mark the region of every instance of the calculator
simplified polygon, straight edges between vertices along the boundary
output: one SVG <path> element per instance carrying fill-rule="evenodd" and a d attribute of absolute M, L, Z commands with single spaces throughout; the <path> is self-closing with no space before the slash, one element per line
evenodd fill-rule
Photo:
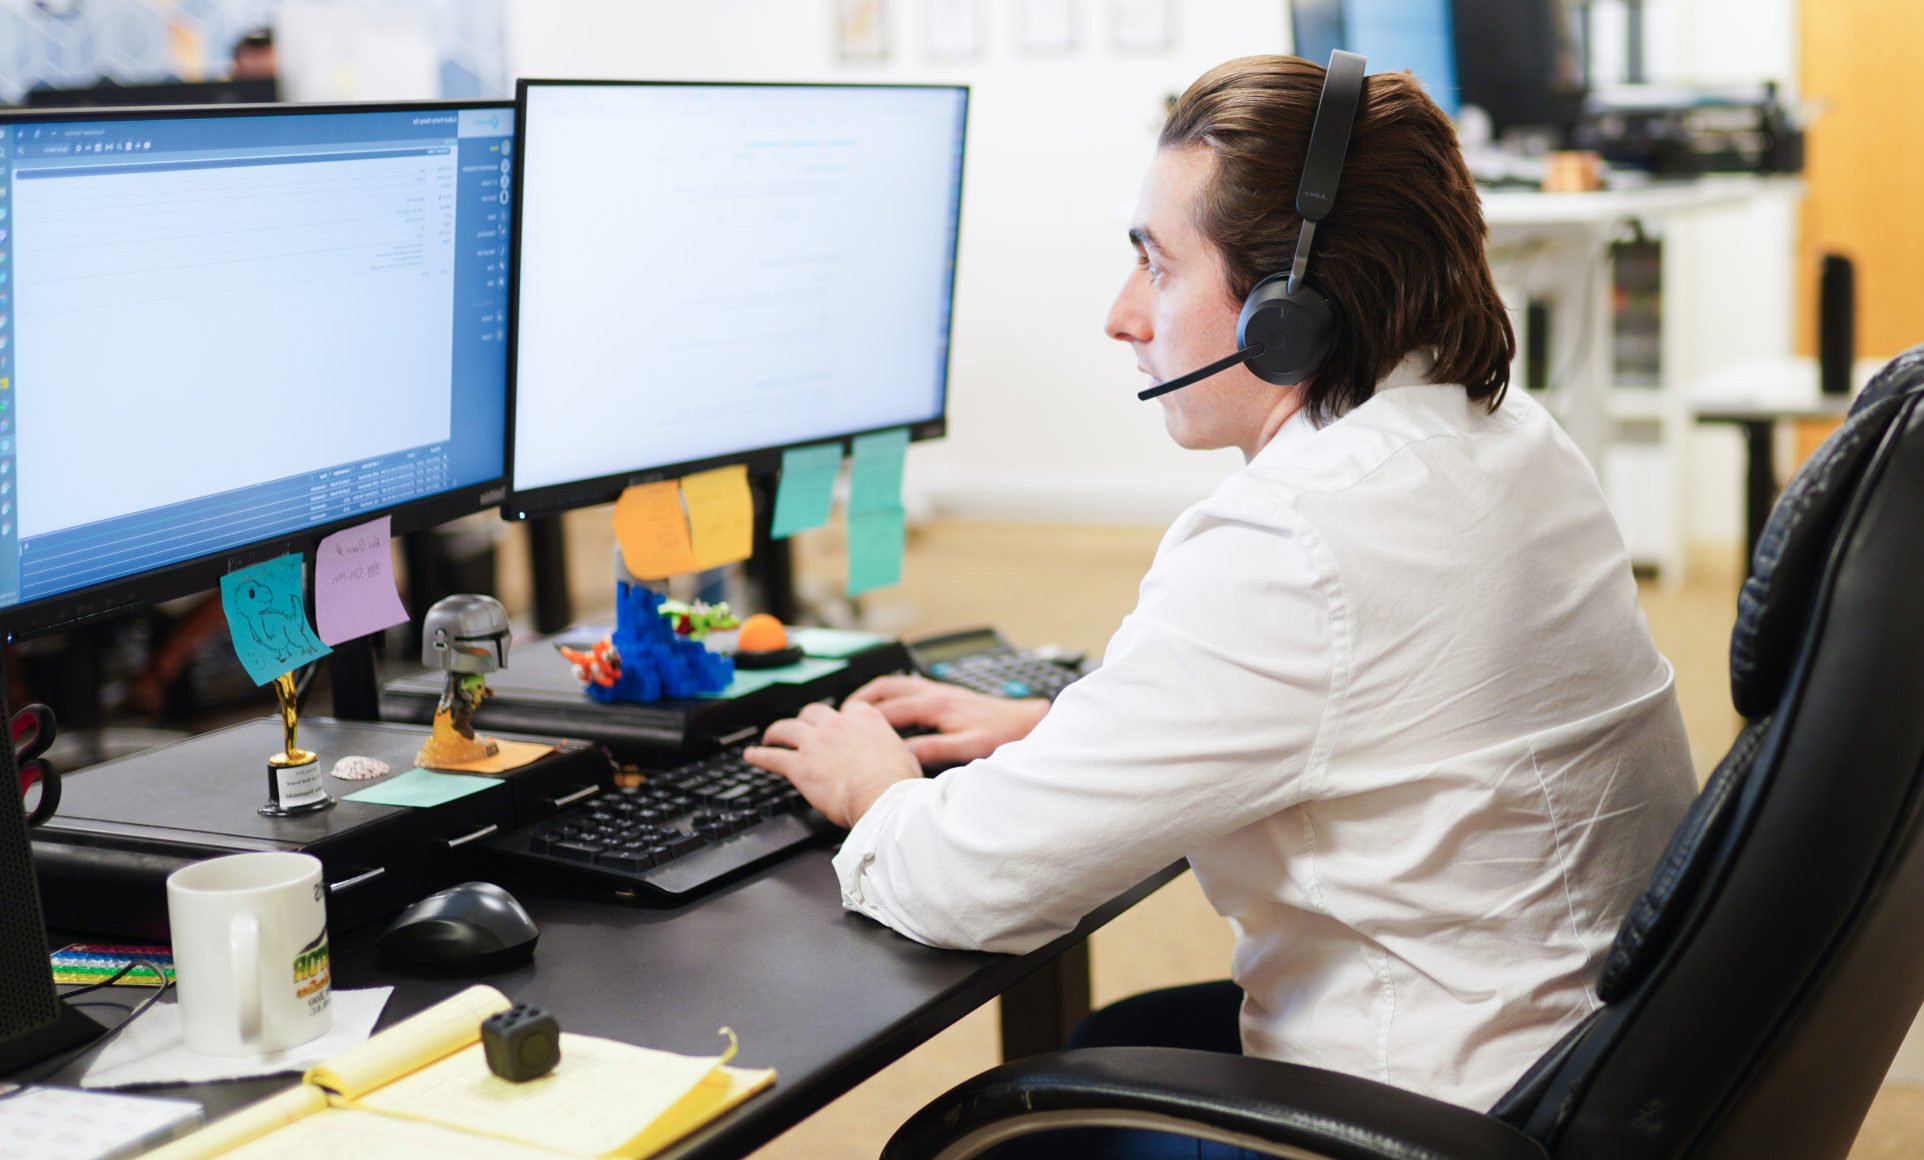
<path fill-rule="evenodd" d="M 916 670 L 925 676 L 988 694 L 1012 698 L 1042 697 L 1051 699 L 1083 673 L 1084 653 L 1051 648 L 1029 649 L 1017 648 L 989 626 L 928 637 L 905 644 Z"/>

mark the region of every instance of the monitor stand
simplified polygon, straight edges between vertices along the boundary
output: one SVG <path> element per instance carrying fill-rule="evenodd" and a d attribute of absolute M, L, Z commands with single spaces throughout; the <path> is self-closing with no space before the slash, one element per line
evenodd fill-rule
<path fill-rule="evenodd" d="M 441 887 L 486 874 L 480 852 L 488 836 L 533 822 L 612 785 L 612 769 L 598 746 L 551 735 L 500 739 L 543 742 L 553 750 L 503 774 L 472 775 L 482 783 L 451 799 L 358 800 L 352 796 L 381 782 L 343 779 L 332 772 L 345 756 L 369 758 L 389 766 L 391 779 L 411 769 L 428 731 L 420 727 L 306 716 L 299 721 L 299 745 L 317 755 L 321 783 L 334 805 L 297 813 L 268 815 L 268 756 L 284 747 L 284 725 L 279 716 L 253 719 L 87 769 L 67 780 L 59 812 L 32 833 L 32 870 L 39 884 L 34 917 L 64 932 L 115 936 L 110 941 L 167 942 L 165 877 L 179 867 L 210 857 L 259 850 L 303 851 L 320 859 L 327 885 L 329 926 L 337 932 L 383 918 Z M 47 979 L 45 950 L 36 959 L 41 979 Z"/>
<path fill-rule="evenodd" d="M 0 1075 L 8 1075 L 47 1058 L 84 1045 L 104 1032 L 102 1025 L 60 1000 L 50 972 L 48 942 L 22 802 L 17 790 L 18 772 L 11 738 L 0 739 Z M 0 671 L 0 723 L 11 719 L 6 707 L 4 673 Z"/>
<path fill-rule="evenodd" d="M 58 1013 L 52 1023 L 39 1026 L 0 1042 L 0 1076 L 11 1076 L 30 1066 L 64 1053 L 74 1051 L 94 1041 L 106 1032 L 107 1028 L 87 1015 L 56 997 L 55 1003 Z M 50 975 L 47 985 L 51 988 Z"/>
<path fill-rule="evenodd" d="M 891 640 L 854 652 L 838 670 L 802 682 L 769 684 L 744 695 L 725 698 L 605 703 L 588 698 L 574 668 L 556 653 L 556 641 L 587 648 L 607 629 L 582 627 L 553 638 L 516 641 L 504 668 L 488 675 L 490 694 L 474 712 L 475 729 L 560 735 L 597 741 L 620 760 L 658 769 L 706 756 L 721 747 L 749 737 L 774 720 L 793 715 L 809 702 L 842 698 L 876 676 L 911 668 L 904 646 Z M 445 684 L 445 674 L 433 669 L 386 683 L 381 695 L 381 716 L 386 721 L 429 725 Z"/>

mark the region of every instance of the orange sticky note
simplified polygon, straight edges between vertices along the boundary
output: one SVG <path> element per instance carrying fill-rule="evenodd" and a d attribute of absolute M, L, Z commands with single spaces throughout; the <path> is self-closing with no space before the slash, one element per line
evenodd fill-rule
<path fill-rule="evenodd" d="M 752 550 L 752 500 L 745 466 L 737 464 L 684 477 L 681 481 L 682 495 L 686 501 L 696 567 L 705 569 L 748 558 Z"/>
<path fill-rule="evenodd" d="M 683 512 L 679 481 L 667 480 L 627 487 L 616 502 L 613 513 L 613 526 L 626 568 L 639 579 L 653 580 L 697 570 L 697 566 Z"/>

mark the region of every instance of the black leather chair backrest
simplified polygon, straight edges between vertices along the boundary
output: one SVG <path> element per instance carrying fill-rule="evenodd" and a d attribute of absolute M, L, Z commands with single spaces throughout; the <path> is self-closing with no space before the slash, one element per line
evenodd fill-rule
<path fill-rule="evenodd" d="M 1750 722 L 1706 786 L 1622 929 L 1599 984 L 1602 1010 L 1532 1071 L 1494 1112 L 1543 1141 L 1556 1157 L 1632 1160 L 1680 1157 L 1844 1157 L 1924 991 L 1924 662 L 1924 353 L 1910 350 L 1875 380 L 1848 420 L 1791 482 L 1760 540 L 1732 644 L 1733 694 Z"/>

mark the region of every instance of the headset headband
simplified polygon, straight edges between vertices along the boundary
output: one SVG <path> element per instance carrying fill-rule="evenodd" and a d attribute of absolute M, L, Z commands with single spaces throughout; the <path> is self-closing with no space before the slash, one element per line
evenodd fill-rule
<path fill-rule="evenodd" d="M 1311 135 L 1295 206 L 1303 220 L 1288 282 L 1289 293 L 1300 290 L 1316 226 L 1331 210 L 1363 88 L 1365 56 L 1340 50 L 1332 50 Z"/>

